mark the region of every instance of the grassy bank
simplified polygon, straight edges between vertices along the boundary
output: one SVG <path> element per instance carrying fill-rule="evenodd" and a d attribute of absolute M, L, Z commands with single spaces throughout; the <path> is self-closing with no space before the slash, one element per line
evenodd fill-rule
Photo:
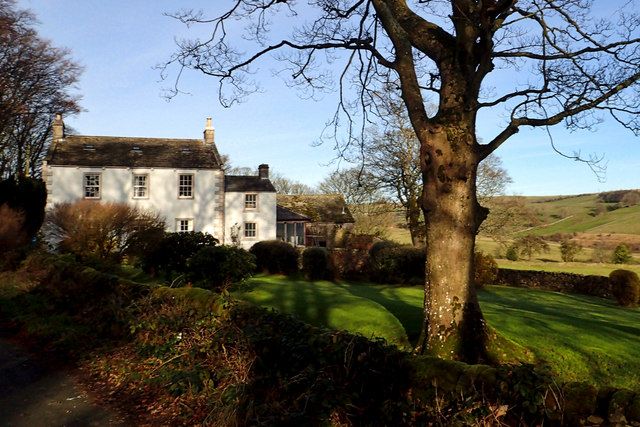
<path fill-rule="evenodd" d="M 589 297 L 503 287 L 489 287 L 480 293 L 482 307 L 489 324 L 507 338 L 532 350 L 539 359 L 547 362 L 561 381 L 587 381 L 594 384 L 636 388 L 640 382 L 640 309 L 620 309 L 611 301 Z M 416 339 L 421 326 L 423 293 L 421 287 L 397 287 L 342 283 L 294 281 L 281 277 L 252 278 L 249 285 L 254 289 L 238 294 L 239 298 L 296 315 L 308 321 L 354 332 L 360 329 L 377 336 L 389 336 L 391 331 L 397 331 L 396 320 L 401 323 L 411 341 Z M 333 306 L 341 312 L 339 317 L 326 314 L 321 316 L 316 313 L 330 313 Z M 305 295 L 313 295 L 313 299 L 301 299 Z M 370 322 L 369 326 L 363 326 L 363 321 Z"/>

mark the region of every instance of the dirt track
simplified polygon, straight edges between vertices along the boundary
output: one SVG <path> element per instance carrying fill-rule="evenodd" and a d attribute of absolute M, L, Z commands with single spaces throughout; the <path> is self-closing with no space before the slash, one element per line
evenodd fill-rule
<path fill-rule="evenodd" d="M 126 426 L 124 419 L 114 411 L 97 405 L 86 392 L 77 383 L 68 369 L 47 367 L 46 361 L 30 354 L 18 345 L 0 337 L 0 426 L 23 426 L 27 427 L 50 426 Z"/>

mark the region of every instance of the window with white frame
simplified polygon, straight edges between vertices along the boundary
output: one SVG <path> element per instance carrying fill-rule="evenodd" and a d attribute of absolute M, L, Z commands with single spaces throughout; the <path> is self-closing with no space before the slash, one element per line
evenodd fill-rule
<path fill-rule="evenodd" d="M 148 198 L 148 187 L 149 179 L 147 174 L 133 174 L 133 198 Z"/>
<path fill-rule="evenodd" d="M 245 194 L 245 209 L 256 209 L 257 207 L 257 194 L 253 193 L 248 193 L 250 194 Z"/>
<path fill-rule="evenodd" d="M 253 222 L 245 222 L 244 225 L 244 237 L 247 238 L 256 238 L 257 236 L 257 224 Z"/>
<path fill-rule="evenodd" d="M 193 192 L 194 178 L 193 174 L 180 174 L 178 182 L 178 198 L 193 198 Z"/>
<path fill-rule="evenodd" d="M 85 173 L 83 177 L 84 198 L 89 199 L 99 199 L 101 194 L 100 190 L 101 180 L 101 173 Z"/>
<path fill-rule="evenodd" d="M 183 218 L 178 218 L 180 219 L 176 219 L 176 231 L 179 232 L 189 232 L 193 231 L 193 219 Z"/>

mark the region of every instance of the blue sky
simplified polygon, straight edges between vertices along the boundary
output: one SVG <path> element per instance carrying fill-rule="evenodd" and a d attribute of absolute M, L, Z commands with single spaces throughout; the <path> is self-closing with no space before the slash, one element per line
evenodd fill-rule
<path fill-rule="evenodd" d="M 327 95 L 319 101 L 301 99 L 295 91 L 287 88 L 278 78 L 271 78 L 269 66 L 263 67 L 262 92 L 252 95 L 243 103 L 226 110 L 217 101 L 217 80 L 194 72 L 184 75 L 181 89 L 189 93 L 167 101 L 161 96 L 164 85 L 154 65 L 167 59 L 175 48 L 174 37 L 188 34 L 183 25 L 162 14 L 186 6 L 212 11 L 221 10 L 228 2 L 221 0 L 179 2 L 164 0 L 109 1 L 87 0 L 19 0 L 19 7 L 32 9 L 41 23 L 38 28 L 41 35 L 52 40 L 56 46 L 70 48 L 73 58 L 85 68 L 79 86 L 84 112 L 65 121 L 81 134 L 102 135 L 201 138 L 206 116 L 213 117 L 218 148 L 223 153 L 229 154 L 234 165 L 254 167 L 261 163 L 269 163 L 273 170 L 310 185 L 315 185 L 338 166 L 332 162 L 336 155 L 331 144 L 315 145 L 335 107 L 335 95 Z M 603 154 L 608 165 L 606 182 L 600 183 L 585 165 L 561 157 L 552 151 L 546 131 L 523 129 L 497 151 L 514 181 L 509 189 L 510 193 L 527 195 L 579 194 L 625 188 L 640 188 L 640 138 L 607 120 L 594 131 L 569 132 L 557 126 L 551 130 L 557 146 L 570 153 L 579 150 L 585 155 L 592 153 Z M 478 126 L 478 135 L 486 141 L 498 132 L 502 118 L 497 115 L 483 116 Z"/>

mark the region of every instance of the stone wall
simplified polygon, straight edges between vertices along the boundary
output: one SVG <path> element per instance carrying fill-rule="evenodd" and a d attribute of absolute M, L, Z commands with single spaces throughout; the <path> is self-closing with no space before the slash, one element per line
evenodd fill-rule
<path fill-rule="evenodd" d="M 522 270 L 517 270 L 500 268 L 495 283 L 497 285 L 546 290 L 566 293 L 581 294 L 605 298 L 613 298 L 610 287 L 609 278 L 605 276 L 585 275 L 566 273 Z"/>

